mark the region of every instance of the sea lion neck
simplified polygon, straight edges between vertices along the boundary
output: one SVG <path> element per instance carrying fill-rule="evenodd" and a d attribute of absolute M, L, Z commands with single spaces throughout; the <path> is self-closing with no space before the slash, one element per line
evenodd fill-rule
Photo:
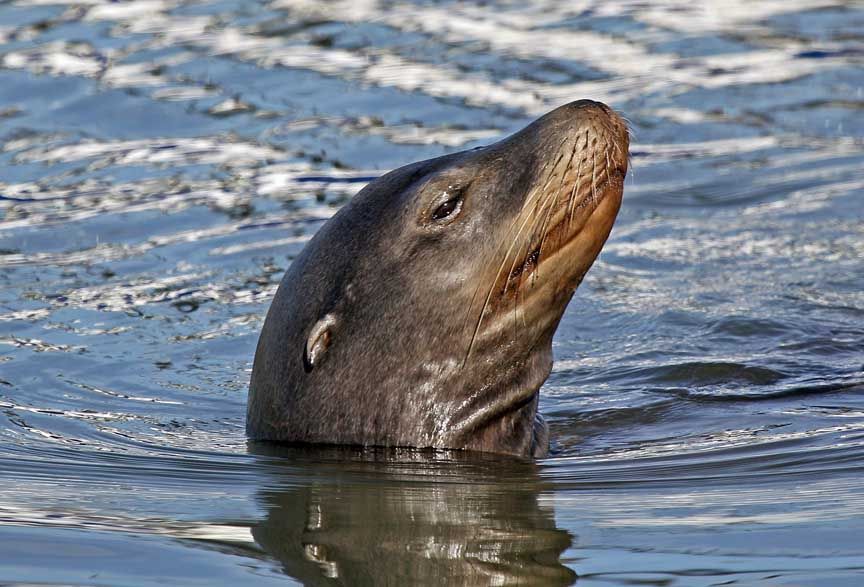
<path fill-rule="evenodd" d="M 497 358 L 486 357 L 485 365 L 493 366 L 493 372 L 486 375 L 484 385 L 470 390 L 464 389 L 459 393 L 443 394 L 438 403 L 438 412 L 435 416 L 435 439 L 443 444 L 460 446 L 472 450 L 520 455 L 540 456 L 546 453 L 548 445 L 538 441 L 535 423 L 540 388 L 552 369 L 551 344 L 536 348 L 520 362 L 504 362 Z M 470 364 L 462 366 L 475 372 L 481 366 Z"/>

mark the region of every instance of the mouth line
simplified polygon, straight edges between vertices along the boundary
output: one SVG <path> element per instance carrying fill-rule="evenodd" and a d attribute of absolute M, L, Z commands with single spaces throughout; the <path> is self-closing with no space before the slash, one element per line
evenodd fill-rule
<path fill-rule="evenodd" d="M 608 235 L 612 222 L 605 221 L 605 215 L 611 212 L 611 216 L 613 223 L 617 206 L 607 197 L 597 199 L 597 205 L 585 218 L 584 230 L 576 231 L 557 247 L 543 253 L 543 267 L 533 267 L 533 273 L 525 276 L 512 286 L 513 294 L 512 302 L 518 307 L 523 325 L 532 324 L 535 331 L 543 333 L 548 325 L 555 323 L 561 314 L 555 310 L 559 303 L 566 304 L 593 263 Z M 601 209 L 605 209 L 602 214 L 597 214 Z"/>
<path fill-rule="evenodd" d="M 587 194 L 568 213 L 569 207 L 565 207 L 562 214 L 558 209 L 555 213 L 557 221 L 552 224 L 535 240 L 540 241 L 530 248 L 530 251 L 514 268 L 508 277 L 508 282 L 516 281 L 525 274 L 529 277 L 536 273 L 538 268 L 547 260 L 555 256 L 558 251 L 566 247 L 582 230 L 600 205 L 607 197 L 610 190 L 617 181 L 623 183 L 627 171 L 615 168 L 614 172 L 596 186 Z M 574 213 L 590 206 L 594 207 L 584 218 L 583 222 L 576 229 L 571 231 Z M 557 245 L 550 250 L 549 243 L 555 240 L 555 235 L 566 234 Z"/>

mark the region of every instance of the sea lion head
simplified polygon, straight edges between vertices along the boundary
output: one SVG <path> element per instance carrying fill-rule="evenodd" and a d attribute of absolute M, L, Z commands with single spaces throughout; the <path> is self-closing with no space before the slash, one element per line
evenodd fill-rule
<path fill-rule="evenodd" d="M 621 118 L 605 105 L 585 100 L 563 105 L 502 141 L 488 146 L 407 165 L 372 181 L 321 228 L 286 272 L 267 317 L 257 349 L 250 388 L 247 428 L 250 438 L 296 442 L 473 449 L 516 454 L 538 452 L 534 423 L 539 388 L 552 368 L 551 342 L 567 304 L 606 240 L 620 205 L 628 162 L 628 130 Z"/>

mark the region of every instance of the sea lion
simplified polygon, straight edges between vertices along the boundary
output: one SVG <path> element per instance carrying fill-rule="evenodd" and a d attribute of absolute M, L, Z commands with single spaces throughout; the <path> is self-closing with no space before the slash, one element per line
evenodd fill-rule
<path fill-rule="evenodd" d="M 411 164 L 392 171 L 368 184 L 318 231 L 285 273 L 266 318 L 255 354 L 248 401 L 247 434 L 251 439 L 301 443 L 477 450 L 525 456 L 543 456 L 548 450 L 548 429 L 537 413 L 539 389 L 552 370 L 552 337 L 569 300 L 607 239 L 620 206 L 628 163 L 629 134 L 626 123 L 604 103 L 582 100 L 559 107 L 509 137 L 491 145 Z"/>

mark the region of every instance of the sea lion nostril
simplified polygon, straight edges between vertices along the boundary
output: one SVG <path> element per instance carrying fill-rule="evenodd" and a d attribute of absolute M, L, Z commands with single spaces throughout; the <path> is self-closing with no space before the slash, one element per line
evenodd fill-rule
<path fill-rule="evenodd" d="M 522 275 L 523 273 L 532 271 L 538 264 L 541 252 L 539 245 L 529 254 L 521 264 L 516 264 L 510 274 L 510 281 L 514 280 Z"/>
<path fill-rule="evenodd" d="M 594 108 L 604 106 L 606 106 L 602 103 L 594 100 L 588 99 L 582 99 L 570 103 L 570 105 L 579 108 Z"/>
<path fill-rule="evenodd" d="M 605 103 L 588 99 L 584 99 L 578 101 L 572 102 L 563 108 L 571 108 L 575 110 L 574 114 L 577 116 L 582 116 L 589 112 L 594 111 L 599 115 L 607 116 L 615 112 L 607 105 Z"/>

